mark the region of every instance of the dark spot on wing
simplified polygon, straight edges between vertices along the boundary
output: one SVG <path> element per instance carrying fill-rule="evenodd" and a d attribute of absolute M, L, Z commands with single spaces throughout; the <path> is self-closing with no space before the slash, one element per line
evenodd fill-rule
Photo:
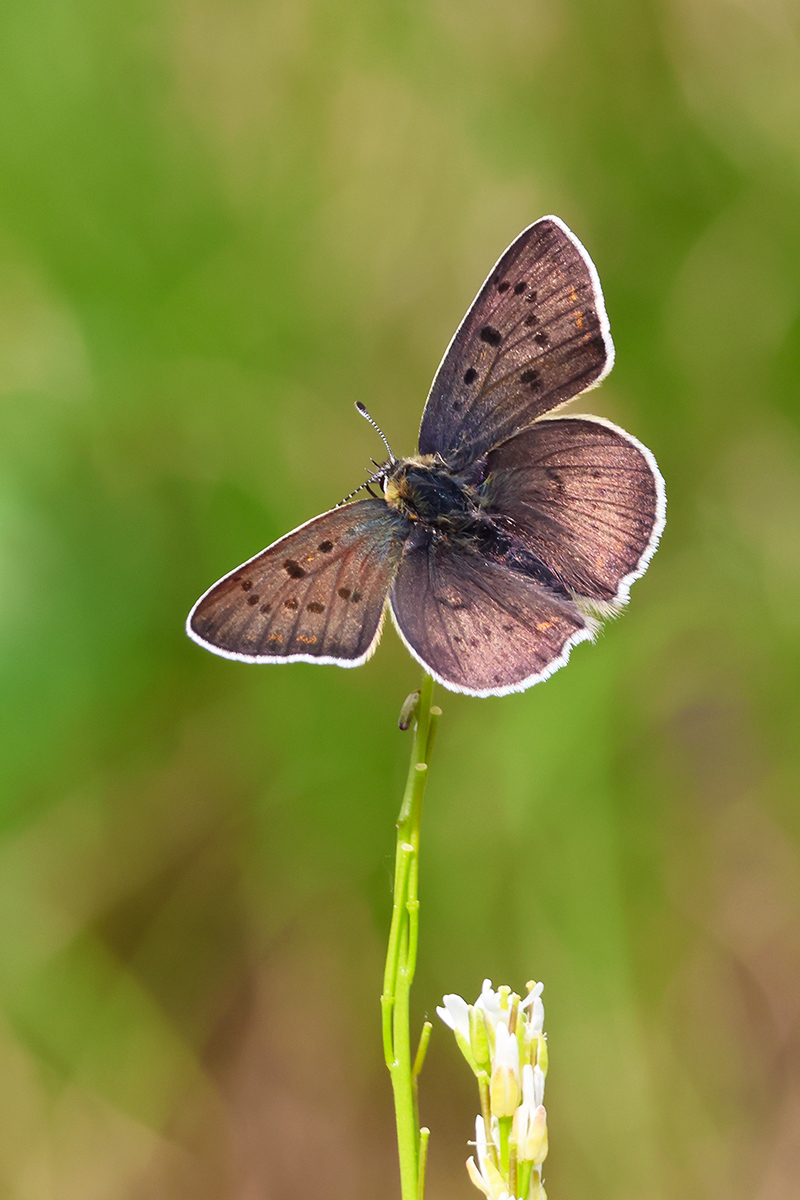
<path fill-rule="evenodd" d="M 602 478 L 603 473 L 601 469 L 596 469 L 591 471 L 591 477 L 594 479 L 598 479 Z"/>
<path fill-rule="evenodd" d="M 526 303 L 534 303 L 537 299 L 538 295 L 536 290 L 532 290 L 526 297 Z"/>
<path fill-rule="evenodd" d="M 503 628 L 504 632 L 509 633 L 510 633 L 514 632 L 514 628 L 516 628 L 512 625 L 504 625 Z"/>
<path fill-rule="evenodd" d="M 330 540 L 325 540 L 318 545 L 318 550 L 323 553 L 329 553 L 333 548 L 333 544 Z"/>
<path fill-rule="evenodd" d="M 298 602 L 296 598 L 290 598 L 284 601 L 284 607 L 292 611 L 297 610 L 299 606 Z"/>
<path fill-rule="evenodd" d="M 294 579 L 300 579 L 305 577 L 306 571 L 294 560 L 289 559 L 284 561 L 283 566 L 288 575 Z"/>
<path fill-rule="evenodd" d="M 253 585 L 252 586 L 252 581 L 248 580 L 244 580 L 241 584 L 241 588 L 243 591 L 247 591 L 251 589 Z"/>
<path fill-rule="evenodd" d="M 248 605 L 255 606 L 259 601 L 260 597 L 257 593 L 253 593 L 248 596 L 247 601 Z"/>
<path fill-rule="evenodd" d="M 452 406 L 453 411 L 460 412 L 463 407 L 463 402 L 459 400 L 455 400 L 457 401 L 453 401 Z"/>
<path fill-rule="evenodd" d="M 454 643 L 461 643 L 463 640 L 460 636 L 454 635 L 452 639 Z"/>
<path fill-rule="evenodd" d="M 549 336 L 544 331 L 540 331 L 540 332 L 534 335 L 534 339 L 537 344 L 541 346 L 545 346 L 549 344 Z"/>
<path fill-rule="evenodd" d="M 477 372 L 474 368 L 470 367 L 465 371 L 463 378 L 464 383 L 468 385 L 472 384 L 476 380 L 477 376 Z"/>
<path fill-rule="evenodd" d="M 533 327 L 539 324 L 539 319 L 535 313 L 531 313 L 525 318 L 524 325 L 527 327 Z"/>
<path fill-rule="evenodd" d="M 481 340 L 494 347 L 499 346 L 502 341 L 502 335 L 498 330 L 491 326 L 487 325 L 482 328 L 479 335 Z"/>
<path fill-rule="evenodd" d="M 557 483 L 562 483 L 561 477 L 557 469 L 553 467 L 545 467 L 545 473 L 549 479 Z"/>
<path fill-rule="evenodd" d="M 271 603 L 265 603 L 260 606 L 260 612 L 265 614 L 271 611 Z"/>
<path fill-rule="evenodd" d="M 341 598 L 346 600 L 350 598 L 351 593 L 350 589 L 346 587 L 340 587 L 338 590 L 338 594 Z"/>
<path fill-rule="evenodd" d="M 313 601 L 307 605 L 308 611 L 319 614 L 325 610 L 325 604 L 317 601 Z"/>
<path fill-rule="evenodd" d="M 362 594 L 357 590 L 353 590 L 351 597 L 351 602 L 356 603 L 360 602 L 362 598 Z"/>
<path fill-rule="evenodd" d="M 540 375 L 537 369 L 528 368 L 520 374 L 520 382 L 530 385 L 531 390 L 537 390 L 541 385 Z"/>
<path fill-rule="evenodd" d="M 525 290 L 528 284 L 524 281 L 519 281 L 514 287 L 514 293 L 517 295 L 521 295 Z"/>
<path fill-rule="evenodd" d="M 504 280 L 497 285 L 497 291 L 501 293 L 506 292 L 510 287 L 510 283 L 506 280 Z"/>

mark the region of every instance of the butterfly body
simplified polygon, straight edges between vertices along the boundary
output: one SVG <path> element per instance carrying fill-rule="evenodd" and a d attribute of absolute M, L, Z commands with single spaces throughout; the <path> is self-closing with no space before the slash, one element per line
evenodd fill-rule
<path fill-rule="evenodd" d="M 556 575 L 527 548 L 510 521 L 499 511 L 492 511 L 493 480 L 486 477 L 484 463 L 482 472 L 453 472 L 432 455 L 397 461 L 386 476 L 385 497 L 388 505 L 413 523 L 408 529 L 406 550 L 427 546 L 435 539 L 455 550 L 474 551 L 533 579 L 564 596 L 570 595 Z"/>
<path fill-rule="evenodd" d="M 557 218 L 547 217 L 526 229 L 499 260 L 457 331 L 437 373 L 422 418 L 418 455 L 386 462 L 375 475 L 384 495 L 344 504 L 296 529 L 214 585 L 194 606 L 186 624 L 191 637 L 217 654 L 247 662 L 303 661 L 355 666 L 365 661 L 376 647 L 387 607 L 406 646 L 430 673 L 450 689 L 484 697 L 525 689 L 565 663 L 572 646 L 594 634 L 597 614 L 616 612 L 653 554 L 664 523 L 664 487 L 652 454 L 628 433 L 596 417 L 553 416 L 551 411 L 604 377 L 613 362 L 613 349 L 597 273 L 581 244 Z"/>
<path fill-rule="evenodd" d="M 431 528 L 454 532 L 462 525 L 469 525 L 478 513 L 479 498 L 474 488 L 463 474 L 451 471 L 446 464 L 437 462 L 436 456 L 430 455 L 400 460 L 390 466 L 385 476 L 384 495 L 388 506 L 414 522 L 418 522 Z"/>

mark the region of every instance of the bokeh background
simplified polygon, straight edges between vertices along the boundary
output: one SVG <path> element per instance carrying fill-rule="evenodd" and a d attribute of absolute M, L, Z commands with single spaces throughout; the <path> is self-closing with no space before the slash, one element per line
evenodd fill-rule
<path fill-rule="evenodd" d="M 423 828 L 423 918 L 415 1022 L 451 990 L 474 1000 L 484 976 L 516 986 L 544 978 L 551 1048 L 549 1192 L 553 1198 L 787 1200 L 800 1192 L 800 865 L 798 861 L 800 642 L 800 11 L 790 0 L 127 0 L 5 0 L 0 17 L 0 724 L 3 807 L 0 847 L 0 1191 L 12 1200 L 291 1200 L 319 1192 L 335 1200 L 397 1196 L 390 1093 L 381 1057 L 378 1008 L 396 813 L 410 745 L 396 714 L 419 675 L 391 630 L 365 668 L 252 668 L 207 655 L 182 634 L 187 609 L 213 579 L 353 489 L 382 446 L 352 405 L 366 403 L 400 454 L 412 451 L 425 394 L 444 347 L 496 256 L 531 219 L 558 212 L 591 250 L 603 282 L 619 359 L 604 387 L 578 406 L 616 420 L 654 449 L 668 483 L 665 538 L 626 615 L 547 683 L 521 696 L 479 701 L 438 692 L 444 710 Z M 449 1034 L 438 1027 L 422 1082 L 422 1119 L 431 1125 L 430 1200 L 475 1196 L 463 1170 L 477 1096 Z"/>

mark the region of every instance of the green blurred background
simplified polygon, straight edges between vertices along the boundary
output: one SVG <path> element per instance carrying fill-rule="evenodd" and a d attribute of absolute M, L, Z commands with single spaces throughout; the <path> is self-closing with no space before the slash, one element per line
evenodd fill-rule
<path fill-rule="evenodd" d="M 395 728 L 400 704 L 419 676 L 392 630 L 364 669 L 246 667 L 205 654 L 182 633 L 188 607 L 216 577 L 353 489 L 382 446 L 352 405 L 363 400 L 401 454 L 413 451 L 423 400 L 441 353 L 492 262 L 526 223 L 555 211 L 589 247 L 603 282 L 619 359 L 604 388 L 576 406 L 616 420 L 654 449 L 668 483 L 669 517 L 661 548 L 624 617 L 546 684 L 520 696 L 482 701 L 447 694 L 423 829 L 423 920 L 415 1021 L 452 990 L 474 999 L 484 975 L 517 987 L 544 978 L 551 1048 L 549 1190 L 553 1199 L 786 1198 L 800 1193 L 800 866 L 799 862 L 800 438 L 796 424 L 800 339 L 800 11 L 790 0 L 496 0 L 121 0 L 4 0 L 0 22 L 0 464 L 2 823 L 0 847 L 0 1191 L 13 1200 L 292 1200 L 318 1193 L 337 1200 L 397 1195 L 390 1096 L 381 1056 L 378 1006 L 396 814 L 410 741 Z M 441 1026 L 423 1075 L 422 1119 L 432 1126 L 430 1200 L 476 1195 L 462 1170 L 476 1104 L 473 1082 Z"/>

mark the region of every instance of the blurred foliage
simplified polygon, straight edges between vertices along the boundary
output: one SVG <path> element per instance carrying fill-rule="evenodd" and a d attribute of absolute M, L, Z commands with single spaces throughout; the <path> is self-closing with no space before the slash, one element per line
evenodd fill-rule
<path fill-rule="evenodd" d="M 549 1194 L 603 1200 L 795 1196 L 798 1191 L 800 952 L 798 835 L 800 611 L 800 224 L 800 18 L 790 0 L 496 0 L 347 0 L 5 0 L 0 17 L 0 473 L 2 816 L 0 848 L 0 1176 L 12 1200 L 301 1198 L 321 1188 L 332 1200 L 396 1194 L 390 1098 L 381 1057 L 378 1002 L 396 810 L 409 751 L 395 718 L 418 673 L 391 630 L 367 667 L 255 669 L 206 655 L 183 636 L 184 613 L 214 578 L 353 489 L 380 443 L 351 405 L 365 401 L 399 453 L 411 452 L 428 383 L 456 325 L 497 254 L 533 218 L 558 212 L 587 244 L 602 277 L 619 359 L 610 379 L 578 407 L 615 419 L 655 450 L 671 500 L 664 542 L 624 617 L 545 685 L 520 696 L 480 701 L 438 693 L 444 711 L 424 828 L 418 1019 L 448 990 L 475 997 L 484 974 L 517 987 L 543 977 L 551 1041 Z M 422 1119 L 432 1126 L 430 1198 L 471 1195 L 463 1168 L 472 1121 L 472 1086 L 447 1038 L 437 1035 L 423 1076 Z"/>

